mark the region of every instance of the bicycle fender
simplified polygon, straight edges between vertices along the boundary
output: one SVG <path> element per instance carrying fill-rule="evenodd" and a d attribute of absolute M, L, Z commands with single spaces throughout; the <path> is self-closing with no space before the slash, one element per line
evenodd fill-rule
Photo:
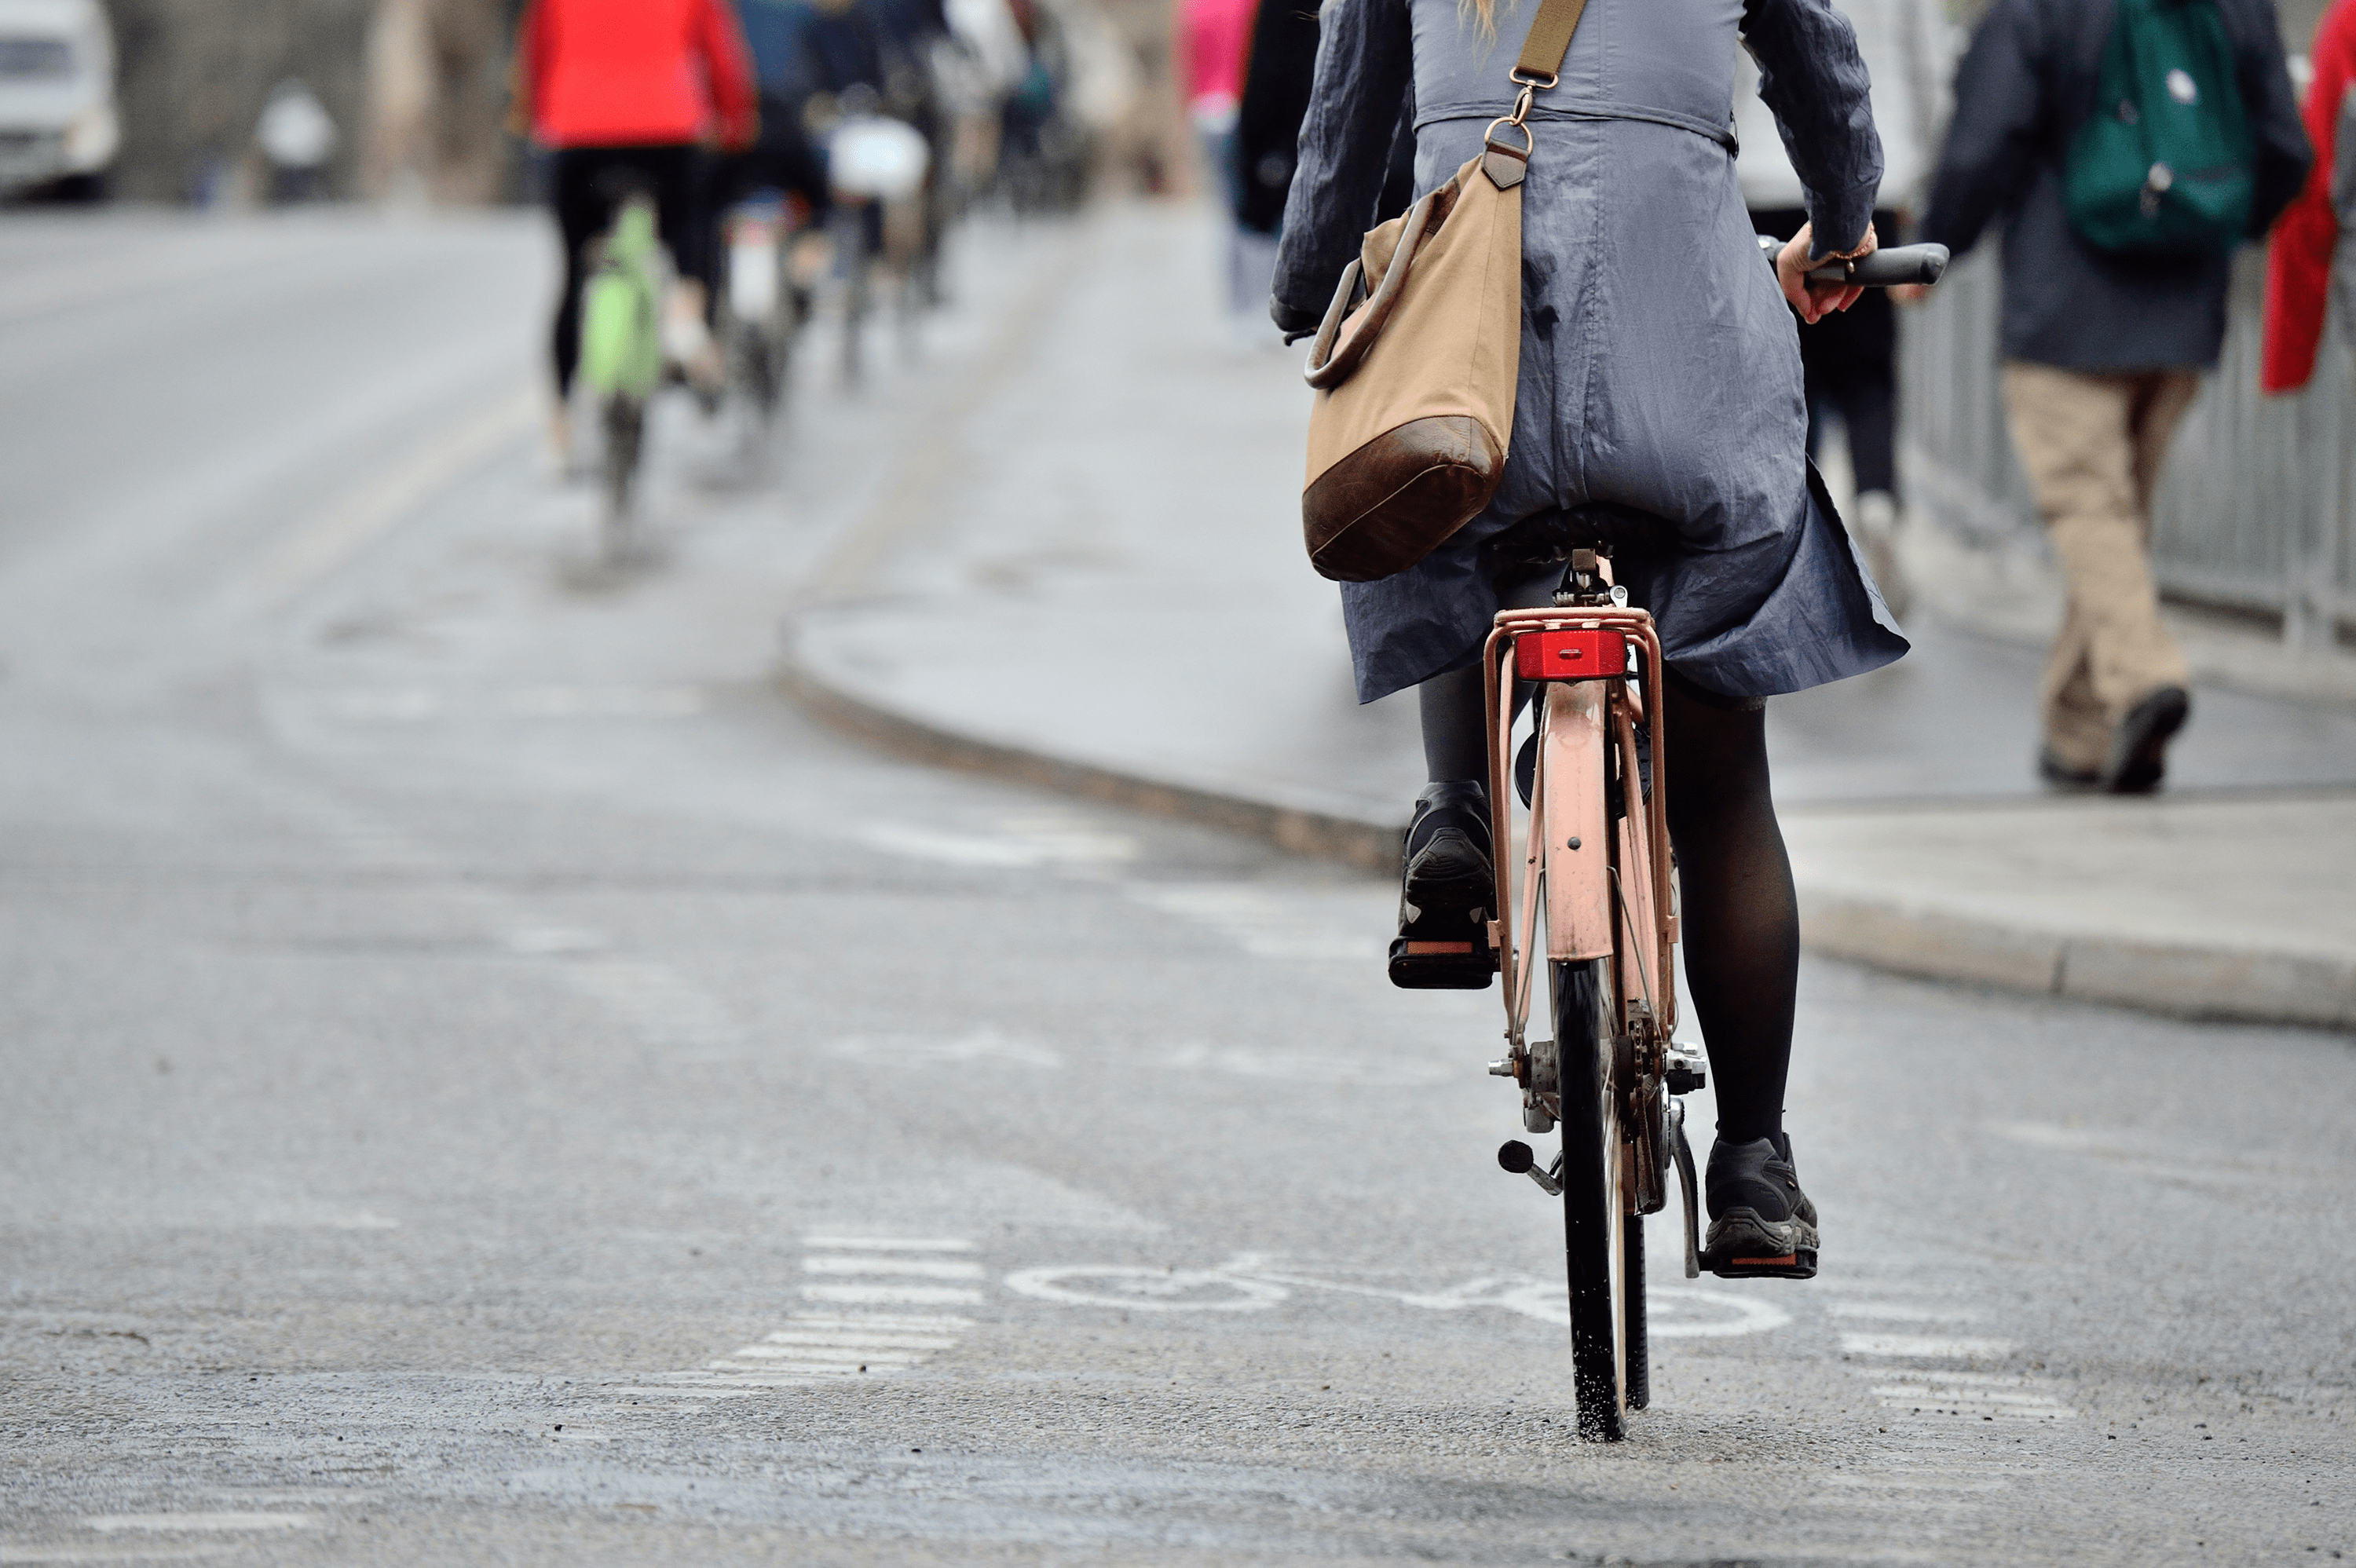
<path fill-rule="evenodd" d="M 1627 784 L 1628 808 L 1617 825 L 1620 870 L 1617 891 L 1623 925 L 1617 979 L 1620 999 L 1648 999 L 1664 1029 L 1675 1019 L 1666 984 L 1661 975 L 1661 913 L 1655 903 L 1654 853 L 1666 850 L 1652 842 L 1652 823 L 1638 784 Z M 1639 776 L 1634 763 L 1638 748 L 1623 714 L 1613 720 L 1613 741 L 1622 749 L 1623 778 L 1633 781 Z"/>
<path fill-rule="evenodd" d="M 1546 729 L 1541 746 L 1540 774 L 1547 848 L 1544 866 L 1547 957 L 1553 961 L 1575 961 L 1612 955 L 1614 951 L 1604 750 L 1609 741 L 1605 684 L 1599 681 L 1549 683 L 1547 688 Z"/>

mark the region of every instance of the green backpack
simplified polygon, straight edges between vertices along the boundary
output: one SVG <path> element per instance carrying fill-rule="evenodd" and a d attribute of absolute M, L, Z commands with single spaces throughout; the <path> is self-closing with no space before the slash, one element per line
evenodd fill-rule
<path fill-rule="evenodd" d="M 2254 142 L 2235 77 L 2233 50 L 2214 0 L 2120 0 L 2101 65 L 2095 110 L 2071 146 L 2064 173 L 2067 210 L 2077 233 L 2095 249 L 2115 252 L 2183 256 L 2227 252 L 2251 235 Z"/>

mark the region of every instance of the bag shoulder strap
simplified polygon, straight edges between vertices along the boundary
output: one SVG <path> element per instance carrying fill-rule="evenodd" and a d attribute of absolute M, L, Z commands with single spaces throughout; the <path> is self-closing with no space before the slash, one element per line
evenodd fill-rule
<path fill-rule="evenodd" d="M 1587 0 L 1542 0 L 1512 75 L 1516 81 L 1536 78 L 1537 85 L 1552 86 L 1560 70 Z"/>

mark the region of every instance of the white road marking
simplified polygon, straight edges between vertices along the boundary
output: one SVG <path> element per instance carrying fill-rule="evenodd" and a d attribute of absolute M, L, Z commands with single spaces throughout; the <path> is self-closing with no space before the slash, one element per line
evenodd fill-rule
<path fill-rule="evenodd" d="M 1075 866 L 1126 863 L 1138 858 L 1139 843 L 1133 836 L 1106 829 L 1080 817 L 1046 814 L 1001 817 L 998 827 L 1015 839 L 1036 848 L 1050 861 Z"/>
<path fill-rule="evenodd" d="M 774 1332 L 764 1337 L 764 1345 L 802 1346 L 810 1348 L 884 1346 L 915 1350 L 938 1350 L 954 1348 L 956 1339 L 930 1337 L 897 1330 L 839 1330 L 808 1331 L 787 1329 Z"/>
<path fill-rule="evenodd" d="M 1877 1385 L 1873 1392 L 1885 1409 L 1919 1413 L 1949 1413 L 1998 1420 L 2073 1420 L 2080 1413 L 2057 1399 L 2042 1395 L 1959 1392 L 1944 1385 Z"/>
<path fill-rule="evenodd" d="M 1847 1354 L 1884 1359 L 1911 1360 L 1962 1360 L 2003 1357 L 2017 1349 L 2014 1341 L 1985 1338 L 1890 1334 L 1845 1333 L 1841 1337 L 1841 1349 Z"/>
<path fill-rule="evenodd" d="M 117 1515 L 83 1518 L 84 1527 L 104 1533 L 119 1531 L 184 1532 L 238 1532 L 305 1529 L 318 1521 L 318 1516 L 310 1514 L 249 1512 L 214 1512 L 207 1513 Z"/>
<path fill-rule="evenodd" d="M 723 1397 L 828 1381 L 888 1377 L 922 1364 L 956 1344 L 975 1319 L 941 1312 L 909 1313 L 801 1311 L 789 1316 L 787 1326 L 696 1371 L 666 1375 L 616 1390 L 629 1396 Z M 974 1243 L 962 1238 L 812 1236 L 804 1244 L 838 1250 L 805 1257 L 810 1272 L 979 1279 L 985 1275 L 979 1263 L 934 1257 L 894 1257 L 884 1253 L 971 1252 Z M 984 1293 L 973 1288 L 905 1285 L 818 1285 L 802 1287 L 806 1297 L 850 1305 L 943 1306 L 980 1304 Z"/>
<path fill-rule="evenodd" d="M 980 1264 L 969 1262 L 859 1255 L 814 1255 L 804 1258 L 803 1268 L 807 1273 L 873 1276 L 897 1276 L 965 1280 L 983 1278 L 984 1271 Z"/>
<path fill-rule="evenodd" d="M 245 1550 L 240 1546 L 220 1545 L 134 1546 L 111 1545 L 82 1546 L 0 1543 L 0 1564 L 67 1563 L 144 1562 L 181 1562 L 232 1555 Z"/>
<path fill-rule="evenodd" d="M 734 1351 L 730 1360 L 789 1360 L 819 1367 L 852 1363 L 867 1363 L 885 1365 L 915 1365 L 930 1359 L 926 1351 L 896 1349 L 885 1349 L 860 1346 L 821 1347 L 795 1345 L 782 1346 L 767 1342 Z M 729 1364 L 717 1361 L 708 1364 L 715 1367 Z"/>
<path fill-rule="evenodd" d="M 716 999 L 668 965 L 648 960 L 610 957 L 568 962 L 562 968 L 576 987 L 620 1015 L 640 1039 L 653 1046 L 719 1047 L 739 1041 L 743 1031 Z"/>
<path fill-rule="evenodd" d="M 1340 898 L 1248 883 L 1127 884 L 1125 892 L 1141 904 L 1222 932 L 1256 955 L 1288 961 L 1329 961 L 1379 965 L 1392 933 L 1378 914 L 1369 920 L 1370 901 L 1357 889 Z"/>
<path fill-rule="evenodd" d="M 1422 1310 L 1450 1311 L 1492 1307 L 1554 1325 L 1569 1325 L 1569 1304 L 1564 1284 L 1521 1275 L 1481 1276 L 1436 1291 L 1405 1291 L 1310 1276 L 1274 1266 L 1268 1254 L 1242 1253 L 1215 1269 L 1185 1270 L 1134 1265 L 1074 1265 L 1018 1270 L 1003 1281 L 1010 1292 L 1063 1305 L 1151 1311 L 1258 1311 L 1276 1307 L 1296 1290 L 1326 1291 L 1387 1300 Z M 1678 1285 L 1652 1285 L 1647 1292 L 1651 1337 L 1663 1339 L 1741 1337 L 1783 1327 L 1791 1321 L 1789 1313 L 1770 1302 L 1722 1290 Z"/>
<path fill-rule="evenodd" d="M 1149 1047 L 1133 1053 L 1133 1064 L 1151 1069 L 1218 1072 L 1244 1077 L 1307 1083 L 1378 1086 L 1408 1086 L 1437 1083 L 1462 1074 L 1439 1062 L 1381 1059 L 1349 1052 L 1210 1046 L 1200 1042 L 1183 1042 L 1165 1047 Z"/>
<path fill-rule="evenodd" d="M 1976 1322 L 1983 1315 L 1969 1308 L 1875 1302 L 1837 1302 L 1829 1307 L 1830 1314 L 1837 1318 L 1912 1323 Z"/>
<path fill-rule="evenodd" d="M 876 822 L 861 825 L 856 836 L 873 848 L 928 862 L 979 868 L 1028 869 L 1049 865 L 1081 869 L 1134 860 L 1138 853 L 1138 842 L 1130 836 L 1107 831 L 1079 818 L 1044 816 L 1001 817 L 997 834 L 974 834 L 894 822 Z"/>
<path fill-rule="evenodd" d="M 900 823 L 882 822 L 862 825 L 857 836 L 870 846 L 925 862 L 976 868 L 1020 869 L 1039 866 L 1049 858 L 1039 847 L 1014 840 L 956 833 Z"/>
<path fill-rule="evenodd" d="M 1871 1392 L 1883 1409 L 1897 1413 L 1939 1417 L 1965 1416 L 1998 1420 L 2063 1420 L 2078 1416 L 2052 1381 L 2016 1372 L 1987 1372 L 1910 1365 L 1853 1368 L 1854 1372 L 1870 1381 Z M 1912 1333 L 1851 1331 L 1839 1335 L 1845 1354 L 1872 1361 L 1916 1363 L 1995 1360 L 2013 1354 L 2019 1348 L 2015 1341 L 1992 1338 Z M 1845 1320 L 1925 1325 L 1975 1320 L 1983 1315 L 1971 1307 L 1941 1304 L 1855 1301 L 1834 1304 L 1831 1312 Z"/>
<path fill-rule="evenodd" d="M 1030 1269 L 1009 1275 L 1003 1282 L 1008 1289 L 1031 1297 L 1066 1305 L 1116 1307 L 1149 1311 L 1261 1311 L 1290 1297 L 1283 1285 L 1230 1275 L 1220 1270 L 1177 1270 L 1130 1265 L 1076 1265 Z"/>
<path fill-rule="evenodd" d="M 896 1063 L 926 1062 L 1000 1061 L 1029 1067 L 1052 1069 L 1063 1065 L 1062 1054 L 1037 1042 L 1008 1036 L 989 1026 L 949 1039 L 916 1036 L 846 1038 L 828 1047 L 830 1055 L 858 1061 L 886 1061 Z"/>
<path fill-rule="evenodd" d="M 801 1286 L 801 1294 L 806 1300 L 849 1305 L 949 1306 L 979 1305 L 984 1300 L 981 1291 L 950 1287 L 818 1285 Z"/>

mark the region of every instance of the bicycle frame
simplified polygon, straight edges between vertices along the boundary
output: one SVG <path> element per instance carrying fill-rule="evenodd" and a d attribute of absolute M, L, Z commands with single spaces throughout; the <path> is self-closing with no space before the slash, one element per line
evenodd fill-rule
<path fill-rule="evenodd" d="M 1687 1277 L 1698 1274 L 1694 1175 L 1675 1093 L 1699 1082 L 1673 1048 L 1675 941 L 1662 718 L 1644 711 L 1663 689 L 1663 652 L 1650 613 L 1599 593 L 1581 602 L 1565 592 L 1553 608 L 1501 612 L 1484 647 L 1493 843 L 1497 846 L 1497 905 L 1488 935 L 1499 965 L 1510 1055 L 1489 1069 L 1520 1085 L 1526 1131 L 1562 1130 L 1561 1154 L 1545 1176 L 1518 1140 L 1499 1149 L 1499 1165 L 1529 1175 L 1563 1203 L 1573 1373 L 1580 1435 L 1608 1442 L 1623 1436 L 1625 1414 L 1650 1403 L 1643 1217 L 1666 1207 L 1668 1167 L 1675 1163 L 1686 1200 Z M 1538 683 L 1526 846 L 1515 886 L 1511 860 L 1512 731 L 1521 683 Z M 1527 1040 L 1533 976 L 1548 963 L 1553 1040 Z M 1601 584 L 1601 560 L 1585 550 L 1573 553 L 1572 571 L 1581 584 Z M 1631 682 L 1630 649 L 1636 651 L 1640 685 Z"/>
<path fill-rule="evenodd" d="M 1625 780 L 1641 777 L 1635 731 L 1645 717 L 1643 701 L 1622 673 L 1576 677 L 1539 676 L 1546 702 L 1537 720 L 1539 743 L 1524 858 L 1516 879 L 1502 849 L 1512 838 L 1512 730 L 1517 687 L 1524 681 L 1519 639 L 1544 633 L 1587 632 L 1622 636 L 1639 650 L 1644 696 L 1657 701 L 1663 671 L 1660 644 L 1648 612 L 1608 605 L 1510 610 L 1498 613 L 1484 650 L 1485 691 L 1491 718 L 1490 777 L 1494 843 L 1499 846 L 1500 895 L 1489 935 L 1499 962 L 1509 1050 L 1517 1060 L 1527 1055 L 1526 1027 L 1537 956 L 1523 945 L 1534 937 L 1543 894 L 1548 960 L 1612 957 L 1619 1010 L 1617 1032 L 1665 1044 L 1676 1024 L 1674 948 L 1676 940 L 1665 807 L 1667 781 L 1659 725 L 1651 726 L 1646 739 L 1652 784 L 1648 800 L 1629 799 L 1613 844 L 1605 794 L 1606 748 L 1617 751 Z"/>

